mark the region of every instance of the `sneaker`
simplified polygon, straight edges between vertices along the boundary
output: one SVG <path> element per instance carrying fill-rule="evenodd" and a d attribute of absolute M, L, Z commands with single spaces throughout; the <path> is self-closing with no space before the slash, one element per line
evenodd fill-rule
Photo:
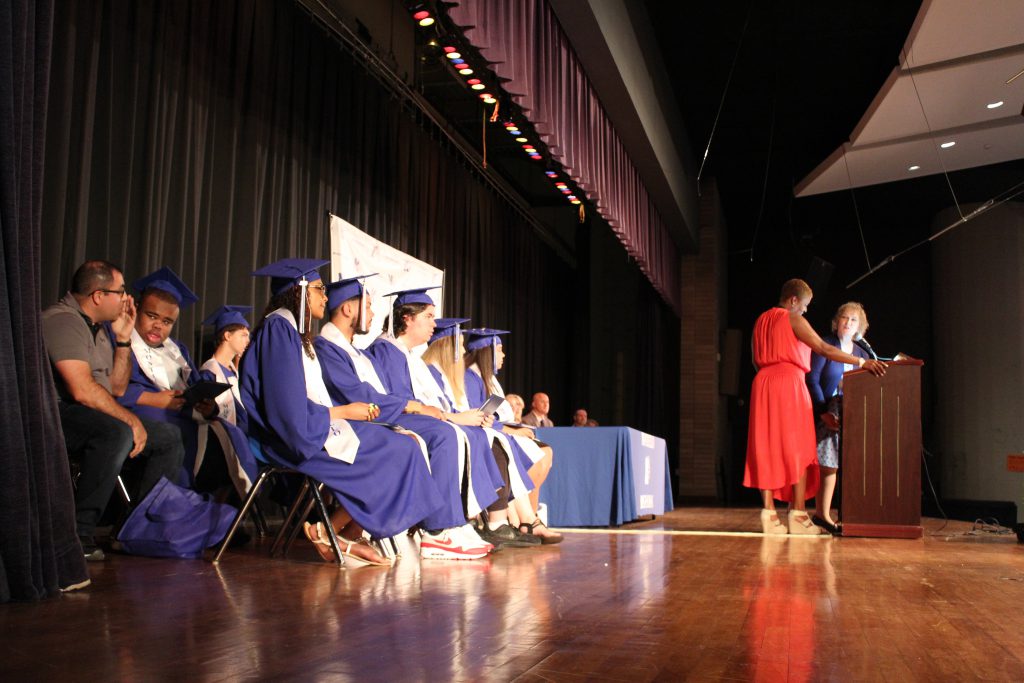
<path fill-rule="evenodd" d="M 506 523 L 493 530 L 486 528 L 480 533 L 481 537 L 486 541 L 493 544 L 500 544 L 510 547 L 534 547 L 541 544 L 541 538 L 527 534 L 523 534 Z"/>
<path fill-rule="evenodd" d="M 79 538 L 84 554 L 85 560 L 91 562 L 99 562 L 105 560 L 105 553 L 97 544 L 93 536 L 80 536 Z"/>
<path fill-rule="evenodd" d="M 457 560 L 472 560 L 486 557 L 489 551 L 487 545 L 482 542 L 476 544 L 460 539 L 456 529 L 445 529 L 435 535 L 424 530 L 421 537 L 420 552 L 421 558 L 426 559 Z"/>
<path fill-rule="evenodd" d="M 497 547 L 481 538 L 479 534 L 473 526 L 467 523 L 459 527 L 449 529 L 449 533 L 454 533 L 457 539 L 463 542 L 464 547 L 485 546 L 490 554 L 501 549 Z"/>

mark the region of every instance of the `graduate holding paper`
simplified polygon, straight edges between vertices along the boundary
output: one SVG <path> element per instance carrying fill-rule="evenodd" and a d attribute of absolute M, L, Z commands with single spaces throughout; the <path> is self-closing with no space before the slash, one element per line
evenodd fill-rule
<path fill-rule="evenodd" d="M 250 338 L 249 324 L 244 315 L 251 311 L 251 306 L 225 305 L 215 311 L 204 320 L 202 324 L 212 326 L 215 333 L 215 352 L 200 368 L 200 375 L 204 380 L 213 381 L 230 385 L 231 390 L 218 395 L 215 399 L 222 420 L 246 429 L 246 417 L 239 390 L 237 377 L 239 360 L 248 346 Z"/>
<path fill-rule="evenodd" d="M 202 380 L 186 345 L 170 337 L 182 309 L 192 305 L 199 299 L 170 268 L 164 267 L 132 283 L 140 295 L 135 325 L 131 335 L 131 373 L 128 386 L 118 402 L 141 417 L 173 424 L 179 428 L 185 451 L 184 467 L 189 482 L 199 491 L 219 491 L 230 483 L 241 498 L 245 496 L 256 474 L 257 468 L 245 435 L 232 424 L 219 419 L 217 405 L 211 398 L 187 405 L 184 392 Z"/>
<path fill-rule="evenodd" d="M 360 541 L 364 530 L 377 539 L 392 536 L 420 523 L 444 503 L 431 477 L 427 461 L 416 438 L 369 422 L 379 416 L 380 408 L 365 401 L 335 406 L 324 383 L 320 363 L 313 344 L 312 321 L 324 318 L 327 302 L 326 287 L 316 270 L 328 261 L 309 259 L 285 259 L 255 271 L 254 275 L 271 277 L 272 296 L 241 363 L 239 378 L 241 398 L 248 417 L 249 434 L 259 442 L 268 460 L 292 467 L 327 485 L 341 506 L 330 522 L 341 538 L 345 556 L 371 564 L 391 564 L 370 546 Z M 306 535 L 326 560 L 332 559 L 327 530 L 319 523 L 306 526 Z"/>

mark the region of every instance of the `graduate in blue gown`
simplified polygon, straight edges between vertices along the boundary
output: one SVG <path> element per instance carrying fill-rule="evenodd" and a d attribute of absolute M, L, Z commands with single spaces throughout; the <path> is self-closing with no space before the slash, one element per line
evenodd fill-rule
<path fill-rule="evenodd" d="M 515 498 L 511 511 L 517 519 L 516 524 L 520 531 L 540 536 L 546 545 L 561 542 L 562 536 L 549 530 L 537 516 L 540 487 L 550 471 L 553 455 L 551 447 L 537 439 L 532 429 L 524 425 L 510 425 L 514 418 L 513 410 L 507 401 L 503 401 L 497 410 L 495 425 L 504 425 L 500 428 L 529 459 L 528 474 L 535 486 L 527 499 Z M 490 395 L 503 397 L 507 394 L 496 376 L 503 366 L 505 357 L 502 337 L 507 331 L 484 328 L 467 330 L 464 384 L 468 405 L 472 407 L 482 406 Z"/>
<path fill-rule="evenodd" d="M 520 530 L 515 512 L 517 501 L 528 501 L 528 492 L 534 488 L 527 471 L 530 461 L 523 449 L 512 436 L 504 433 L 502 424 L 494 421 L 491 413 L 492 422 L 487 431 L 490 437 L 501 446 L 500 451 L 495 451 L 496 463 L 501 469 L 508 494 L 488 510 L 488 525 L 498 533 L 513 536 L 516 546 L 531 546 L 541 543 L 540 539 Z M 481 406 L 469 406 L 465 392 L 464 377 L 465 372 L 463 335 L 459 334 L 444 338 L 435 338 L 430 344 L 423 357 L 430 373 L 448 401 L 458 410 L 476 410 Z"/>
<path fill-rule="evenodd" d="M 217 404 L 211 399 L 187 406 L 181 393 L 202 379 L 185 345 L 170 337 L 181 310 L 195 303 L 199 299 L 170 268 L 164 267 L 136 281 L 133 285 L 141 293 L 132 337 L 131 372 L 127 389 L 117 402 L 142 417 L 176 425 L 180 430 L 185 451 L 183 466 L 189 482 L 200 491 L 220 491 L 230 483 L 241 498 L 246 494 L 256 474 L 257 467 L 244 434 L 234 425 L 219 418 Z"/>
<path fill-rule="evenodd" d="M 372 547 L 359 543 L 364 530 L 376 538 L 390 537 L 416 525 L 444 503 L 429 473 L 427 460 L 417 439 L 368 422 L 379 415 L 379 407 L 363 402 L 334 406 L 326 387 L 313 344 L 312 319 L 323 319 L 327 302 L 326 289 L 317 271 L 326 261 L 288 258 L 254 272 L 271 278 L 272 298 L 242 360 L 239 375 L 240 393 L 248 418 L 249 434 L 258 441 L 269 461 L 293 467 L 328 486 L 340 506 L 330 521 L 342 538 L 345 555 L 375 564 L 388 563 Z M 305 531 L 325 559 L 331 559 L 326 530 L 319 523 Z"/>
<path fill-rule="evenodd" d="M 491 437 L 480 427 L 488 422 L 480 411 L 457 411 L 447 402 L 415 349 L 427 343 L 435 332 L 434 303 L 427 292 L 437 287 L 428 287 L 395 292 L 386 296 L 395 296 L 386 331 L 366 349 L 388 394 L 400 400 L 416 401 L 439 411 L 447 422 L 457 425 L 469 444 L 469 499 L 478 503 L 467 511 L 472 518 L 476 510 L 493 505 L 494 493 L 504 486 L 504 481 L 494 460 Z"/>
<path fill-rule="evenodd" d="M 431 474 L 446 503 L 421 522 L 420 555 L 429 559 L 477 559 L 485 556 L 494 546 L 483 541 L 467 523 L 467 517 L 479 514 L 481 502 L 476 499 L 471 486 L 467 510 L 462 497 L 462 483 L 468 461 L 469 441 L 457 426 L 446 421 L 441 410 L 414 400 L 399 399 L 387 394 L 370 358 L 352 344 L 356 334 L 365 334 L 372 322 L 373 314 L 364 282 L 367 275 L 344 279 L 327 286 L 330 321 L 323 326 L 314 344 L 323 372 L 325 384 L 334 402 L 340 404 L 362 401 L 380 406 L 378 421 L 399 425 L 414 432 L 425 440 L 431 465 Z M 497 496 L 495 491 L 484 491 L 483 505 L 489 505 Z"/>

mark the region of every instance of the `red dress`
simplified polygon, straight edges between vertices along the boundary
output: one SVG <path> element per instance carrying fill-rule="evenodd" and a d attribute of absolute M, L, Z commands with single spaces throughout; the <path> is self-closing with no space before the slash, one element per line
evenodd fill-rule
<path fill-rule="evenodd" d="M 812 405 L 804 376 L 810 369 L 811 349 L 794 335 L 787 309 L 775 307 L 763 313 L 755 324 L 753 335 L 754 360 L 759 369 L 752 386 L 750 401 L 750 413 L 744 486 L 772 491 L 775 499 L 791 502 L 792 486 L 807 471 L 806 498 L 813 498 L 818 488 L 817 450 Z"/>

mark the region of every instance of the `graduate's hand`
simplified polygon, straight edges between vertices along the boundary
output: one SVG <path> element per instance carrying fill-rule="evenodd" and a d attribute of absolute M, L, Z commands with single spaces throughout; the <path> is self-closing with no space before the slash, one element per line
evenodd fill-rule
<path fill-rule="evenodd" d="M 194 409 L 201 414 L 204 419 L 209 420 L 217 415 L 219 411 L 219 409 L 216 403 L 213 399 L 205 399 L 194 404 Z"/>
<path fill-rule="evenodd" d="M 475 410 L 469 410 L 457 413 L 448 414 L 448 419 L 453 423 L 466 426 L 484 426 L 485 416 L 481 410 L 477 409 Z"/>
<path fill-rule="evenodd" d="M 143 451 L 147 442 L 148 436 L 147 432 L 138 417 L 132 413 L 128 413 L 128 419 L 127 423 L 131 429 L 133 438 L 133 448 L 129 454 L 129 458 L 133 458 Z"/>
<path fill-rule="evenodd" d="M 838 417 L 829 412 L 826 412 L 820 416 L 822 422 L 828 431 L 838 432 L 840 429 L 840 423 Z"/>
<path fill-rule="evenodd" d="M 420 413 L 437 419 L 443 420 L 445 419 L 443 411 L 436 407 L 432 406 L 423 405 L 420 410 Z"/>
<path fill-rule="evenodd" d="M 118 341 L 124 342 L 131 340 L 131 332 L 134 326 L 136 317 L 136 309 L 133 297 L 129 295 L 125 295 L 122 299 L 121 306 L 121 311 L 118 317 L 111 323 L 111 327 Z"/>
<path fill-rule="evenodd" d="M 533 431 L 527 428 L 523 427 L 516 428 L 505 425 L 503 429 L 504 432 L 515 436 L 525 437 L 533 439 L 534 437 Z"/>
<path fill-rule="evenodd" d="M 484 415 L 483 421 L 481 426 L 485 428 L 489 428 L 493 425 L 494 421 L 493 415 Z"/>
<path fill-rule="evenodd" d="M 356 402 L 341 406 L 337 406 L 330 408 L 330 416 L 332 420 L 337 419 L 342 419 L 360 421 L 371 421 L 380 415 L 380 408 L 374 404 L 362 402 Z"/>
<path fill-rule="evenodd" d="M 157 392 L 144 392 L 139 395 L 137 402 L 139 404 L 171 411 L 179 411 L 183 406 L 185 401 L 181 393 L 173 390 L 165 390 Z"/>

